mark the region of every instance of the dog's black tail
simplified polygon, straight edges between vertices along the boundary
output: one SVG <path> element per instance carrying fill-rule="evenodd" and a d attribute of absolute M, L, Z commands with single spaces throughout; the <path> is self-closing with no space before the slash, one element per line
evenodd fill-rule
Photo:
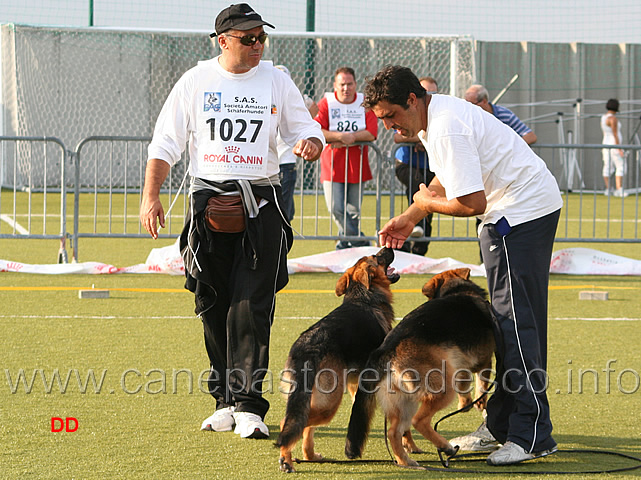
<path fill-rule="evenodd" d="M 353 459 L 361 457 L 369 434 L 371 422 L 375 413 L 376 405 L 376 391 L 382 379 L 383 369 L 379 365 L 384 362 L 381 356 L 381 352 L 378 350 L 372 353 L 365 368 L 362 373 L 359 382 L 359 386 L 351 412 L 346 441 L 345 452 L 347 458 Z"/>
<path fill-rule="evenodd" d="M 292 447 L 302 435 L 304 429 L 307 425 L 308 421 L 311 403 L 311 398 L 317 371 L 319 367 L 319 360 L 313 354 L 307 358 L 294 358 L 290 365 L 290 368 L 294 375 L 291 389 L 287 401 L 285 416 L 279 437 L 275 443 L 276 447 Z"/>

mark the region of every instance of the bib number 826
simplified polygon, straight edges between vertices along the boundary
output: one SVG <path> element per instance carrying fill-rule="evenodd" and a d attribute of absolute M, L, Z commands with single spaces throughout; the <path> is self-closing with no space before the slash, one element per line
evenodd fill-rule
<path fill-rule="evenodd" d="M 233 141 L 243 143 L 248 141 L 247 135 L 249 135 L 248 129 L 254 129 L 248 142 L 254 143 L 263 125 L 263 120 L 250 120 L 248 125 L 247 121 L 243 119 L 236 119 L 233 121 L 227 118 L 223 119 L 217 126 L 216 122 L 216 118 L 209 118 L 206 122 L 210 127 L 210 138 L 213 142 L 218 134 L 222 141 L 230 141 L 233 136 Z"/>
<path fill-rule="evenodd" d="M 351 122 L 349 121 L 339 121 L 337 124 L 337 131 L 342 132 L 354 132 L 358 131 L 358 126 L 356 121 Z"/>

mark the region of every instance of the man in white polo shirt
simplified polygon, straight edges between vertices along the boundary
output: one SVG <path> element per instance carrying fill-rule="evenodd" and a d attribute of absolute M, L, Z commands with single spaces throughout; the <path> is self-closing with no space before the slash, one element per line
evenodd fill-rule
<path fill-rule="evenodd" d="M 497 324 L 497 369 L 496 388 L 487 404 L 487 424 L 483 423 L 475 433 L 451 441 L 465 450 L 493 449 L 486 462 L 491 465 L 508 465 L 548 455 L 556 451 L 546 392 L 547 334 L 547 300 L 550 260 L 562 202 L 557 183 L 541 158 L 508 126 L 465 101 L 451 96 L 428 94 L 408 67 L 390 66 L 380 71 L 366 84 L 364 105 L 372 110 L 388 129 L 393 128 L 408 138 L 417 134 L 427 151 L 435 177 L 428 186 L 422 184 L 408 209 L 388 222 L 379 232 L 380 244 L 398 249 L 409 236 L 417 222 L 430 213 L 464 217 L 475 216 L 480 218 L 479 234 L 494 318 Z"/>
<path fill-rule="evenodd" d="M 202 430 L 226 431 L 233 430 L 243 438 L 268 438 L 269 432 L 263 420 L 270 404 L 262 395 L 262 381 L 268 369 L 270 330 L 274 314 L 275 294 L 288 282 L 286 256 L 292 244 L 292 233 L 283 211 L 277 148 L 277 133 L 293 148 L 294 153 L 309 161 L 318 159 L 325 143 L 321 130 L 311 117 L 296 86 L 286 74 L 261 59 L 267 35 L 264 25 L 274 28 L 247 4 L 234 4 L 222 10 L 216 18 L 214 34 L 222 51 L 220 56 L 200 63 L 183 75 L 171 91 L 158 118 L 149 151 L 140 216 L 142 224 L 154 239 L 158 236 L 157 221 L 164 228 L 165 220 L 159 193 L 172 165 L 176 164 L 189 142 L 190 209 L 180 241 L 186 276 L 185 287 L 195 294 L 196 313 L 203 322 L 205 343 L 211 367 L 208 383 L 210 393 L 216 401 L 216 411 L 202 423 Z"/>

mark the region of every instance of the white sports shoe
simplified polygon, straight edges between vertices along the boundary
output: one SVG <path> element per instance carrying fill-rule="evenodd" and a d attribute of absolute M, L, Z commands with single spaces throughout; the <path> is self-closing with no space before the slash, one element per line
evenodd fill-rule
<path fill-rule="evenodd" d="M 625 192 L 622 188 L 620 189 L 616 189 L 613 193 L 614 196 L 617 197 L 626 197 L 630 194 L 627 192 Z"/>
<path fill-rule="evenodd" d="M 417 225 L 417 226 L 414 227 L 410 235 L 410 237 L 416 238 L 423 237 L 424 235 L 424 231 L 422 227 Z"/>
<path fill-rule="evenodd" d="M 527 453 L 522 447 L 515 443 L 508 441 L 499 449 L 491 453 L 486 460 L 488 465 L 499 466 L 511 465 L 530 460 L 546 456 L 554 453 L 558 450 L 556 446 L 551 449 L 539 452 Z"/>
<path fill-rule="evenodd" d="M 232 430 L 235 424 L 234 417 L 233 418 L 234 407 L 227 407 L 218 410 L 208 418 L 203 421 L 201 428 L 204 431 L 215 431 L 220 432 Z"/>
<path fill-rule="evenodd" d="M 464 436 L 458 437 L 449 441 L 454 446 L 458 445 L 461 451 L 465 451 L 488 452 L 496 450 L 500 447 L 500 443 L 495 439 L 487 427 L 486 422 L 483 422 L 476 431 Z"/>
<path fill-rule="evenodd" d="M 235 412 L 233 415 L 236 425 L 234 432 L 235 434 L 239 434 L 241 438 L 245 438 L 264 439 L 269 437 L 269 431 L 267 426 L 266 426 L 259 415 L 247 412 Z"/>

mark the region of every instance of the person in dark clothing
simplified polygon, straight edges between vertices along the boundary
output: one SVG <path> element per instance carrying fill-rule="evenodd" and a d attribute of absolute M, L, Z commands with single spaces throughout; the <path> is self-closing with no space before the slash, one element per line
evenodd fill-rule
<path fill-rule="evenodd" d="M 169 95 L 158 118 L 149 151 L 140 214 L 141 223 L 154 239 L 158 236 L 158 221 L 163 228 L 166 221 L 158 193 L 172 166 L 177 163 L 189 142 L 190 209 L 180 241 L 186 277 L 185 287 L 195 294 L 196 313 L 203 322 L 205 343 L 210 362 L 209 391 L 216 401 L 216 411 L 202 423 L 201 430 L 228 431 L 232 429 L 243 438 L 268 438 L 269 431 L 263 420 L 270 404 L 262 396 L 261 386 L 268 368 L 270 331 L 274 314 L 275 294 L 287 284 L 287 255 L 292 243 L 292 232 L 283 210 L 277 149 L 277 135 L 293 147 L 293 153 L 309 161 L 318 159 L 325 143 L 321 128 L 311 117 L 297 87 L 285 73 L 261 59 L 266 38 L 265 25 L 275 28 L 245 3 L 228 6 L 216 18 L 214 34 L 223 52 L 218 57 L 200 62 L 178 81 Z"/>

